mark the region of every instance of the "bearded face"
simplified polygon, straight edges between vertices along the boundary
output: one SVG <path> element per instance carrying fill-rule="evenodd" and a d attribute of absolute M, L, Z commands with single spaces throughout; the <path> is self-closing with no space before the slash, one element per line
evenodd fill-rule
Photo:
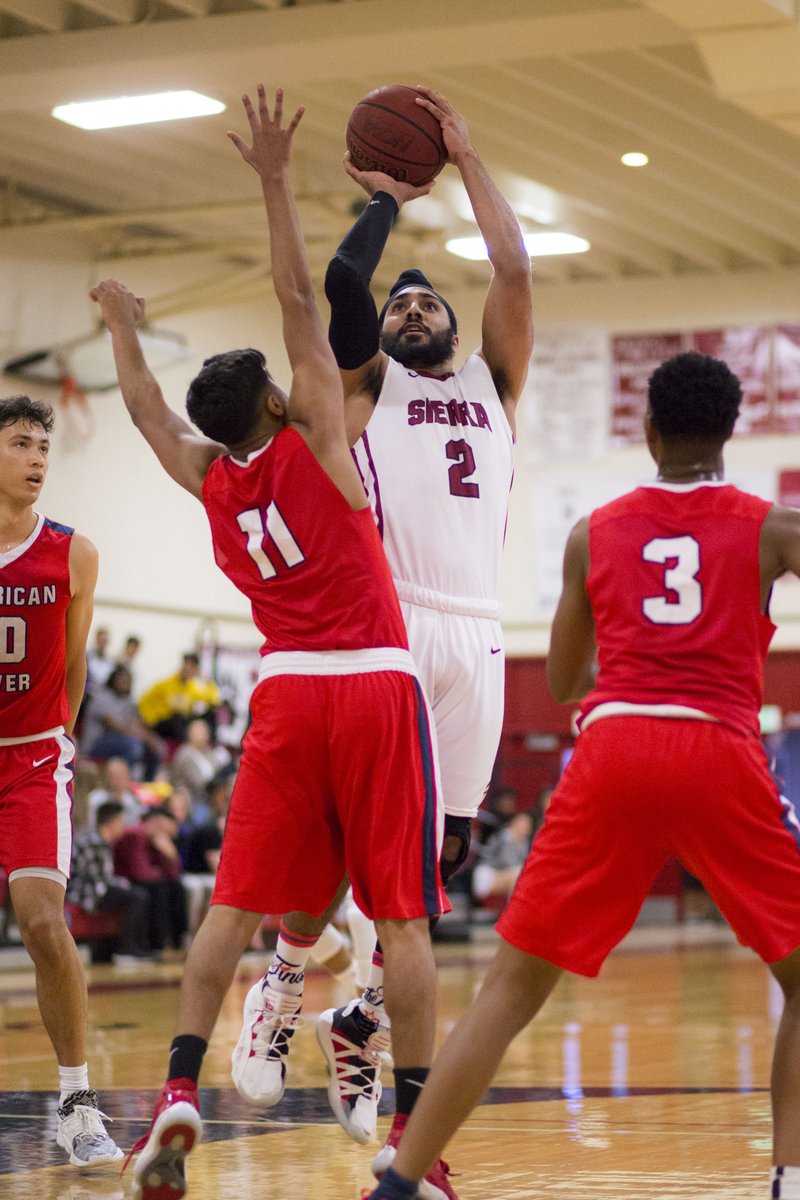
<path fill-rule="evenodd" d="M 421 333 L 412 327 L 407 333 L 402 327 L 397 333 L 383 329 L 380 339 L 380 346 L 385 353 L 405 367 L 423 369 L 437 366 L 449 361 L 455 352 L 455 339 L 451 328 L 430 332 L 423 329 Z"/>

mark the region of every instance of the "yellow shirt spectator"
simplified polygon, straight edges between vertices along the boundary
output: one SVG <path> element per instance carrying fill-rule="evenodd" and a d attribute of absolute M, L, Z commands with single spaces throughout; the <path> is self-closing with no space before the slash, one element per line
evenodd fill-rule
<path fill-rule="evenodd" d="M 215 682 L 200 675 L 198 656 L 192 654 L 184 654 L 179 672 L 155 683 L 143 693 L 137 706 L 143 721 L 166 737 L 182 741 L 188 721 L 198 717 L 213 717 L 214 710 L 222 703 L 221 693 Z"/>

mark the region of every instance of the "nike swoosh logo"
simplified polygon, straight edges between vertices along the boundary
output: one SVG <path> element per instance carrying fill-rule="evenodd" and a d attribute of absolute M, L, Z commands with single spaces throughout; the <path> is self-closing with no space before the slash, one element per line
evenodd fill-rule
<path fill-rule="evenodd" d="M 33 760 L 33 764 L 32 764 L 34 768 L 44 764 L 45 763 L 52 760 L 53 756 L 49 755 L 39 760 Z"/>
<path fill-rule="evenodd" d="M 490 652 L 493 656 L 494 655 L 501 652 L 502 648 L 503 647 L 499 647 L 497 648 L 491 648 Z"/>

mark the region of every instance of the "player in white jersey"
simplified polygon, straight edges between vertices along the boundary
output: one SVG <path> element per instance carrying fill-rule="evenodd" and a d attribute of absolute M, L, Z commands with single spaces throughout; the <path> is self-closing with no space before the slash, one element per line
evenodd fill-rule
<path fill-rule="evenodd" d="M 373 506 L 401 601 L 413 654 L 432 706 L 439 742 L 446 823 L 442 857 L 442 879 L 459 867 L 468 850 L 470 825 L 488 786 L 500 736 L 503 710 L 503 641 L 498 619 L 497 582 L 511 481 L 515 407 L 525 380 L 533 342 L 530 267 L 517 219 L 484 168 L 472 144 L 466 123 L 442 95 L 419 87 L 419 103 L 439 118 L 450 161 L 459 171 L 494 268 L 483 311 L 481 347 L 456 371 L 453 364 L 458 342 L 456 314 L 419 270 L 401 274 L 379 316 L 368 286 L 401 205 L 430 191 L 431 184 L 416 189 L 378 172 L 359 172 L 346 157 L 345 170 L 369 195 L 370 201 L 329 264 L 325 290 L 331 305 L 330 340 L 343 375 L 348 435 Z M 360 1005 L 322 1015 L 318 1034 L 332 1070 L 329 1094 L 336 1117 L 357 1141 L 371 1140 L 380 1090 L 377 1054 L 358 1055 L 367 1040 L 380 1049 L 383 1015 L 379 956 Z M 233 1076 L 241 1093 L 257 1103 L 276 1102 L 282 1090 L 289 1029 L 267 1036 L 264 1023 L 270 1023 L 271 987 L 281 985 L 274 963 L 267 976 L 250 991 Z M 313 944 L 320 925 L 296 912 L 284 918 L 284 927 Z M 285 971 L 302 972 L 310 947 L 301 955 L 291 943 L 280 941 L 277 949 Z M 400 1117 L 411 1102 L 402 1080 L 395 1079 Z M 269 1070 L 278 1078 L 280 1091 L 265 1083 Z"/>

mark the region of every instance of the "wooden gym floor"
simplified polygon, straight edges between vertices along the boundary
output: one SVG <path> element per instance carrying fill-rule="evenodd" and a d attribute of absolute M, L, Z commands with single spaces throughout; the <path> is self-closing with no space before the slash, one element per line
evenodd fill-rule
<path fill-rule="evenodd" d="M 770 1157 L 769 1073 L 772 1043 L 781 1007 L 780 993 L 754 955 L 737 947 L 724 926 L 702 925 L 638 927 L 612 956 L 595 982 L 564 976 L 540 1017 L 512 1045 L 492 1088 L 447 1151 L 459 1200 L 648 1200 L 757 1200 L 766 1196 Z M 324 1067 L 311 1026 L 320 1010 L 345 1000 L 323 972 L 308 974 L 305 1013 L 308 1024 L 293 1039 L 288 1090 L 280 1105 L 266 1113 L 252 1112 L 233 1089 L 229 1074 L 230 1051 L 238 1036 L 243 998 L 267 959 L 248 955 L 226 1001 L 201 1077 L 204 1138 L 189 1160 L 190 1196 L 202 1200 L 233 1198 L 355 1200 L 370 1183 L 371 1148 L 351 1143 L 328 1110 Z M 113 1168 L 86 1173 L 68 1165 L 55 1142 L 55 1064 L 36 1009 L 31 971 L 0 972 L 0 1199 L 7 1200 L 122 1200 L 130 1195 L 130 1179 Z M 163 1075 L 177 1000 L 180 966 L 90 967 L 90 1073 L 117 1142 L 127 1149 L 145 1132 Z M 444 1034 L 473 996 L 493 949 L 493 933 L 478 942 L 436 945 L 440 971 L 440 1036 Z M 380 1111 L 389 1113 L 391 1074 Z"/>

